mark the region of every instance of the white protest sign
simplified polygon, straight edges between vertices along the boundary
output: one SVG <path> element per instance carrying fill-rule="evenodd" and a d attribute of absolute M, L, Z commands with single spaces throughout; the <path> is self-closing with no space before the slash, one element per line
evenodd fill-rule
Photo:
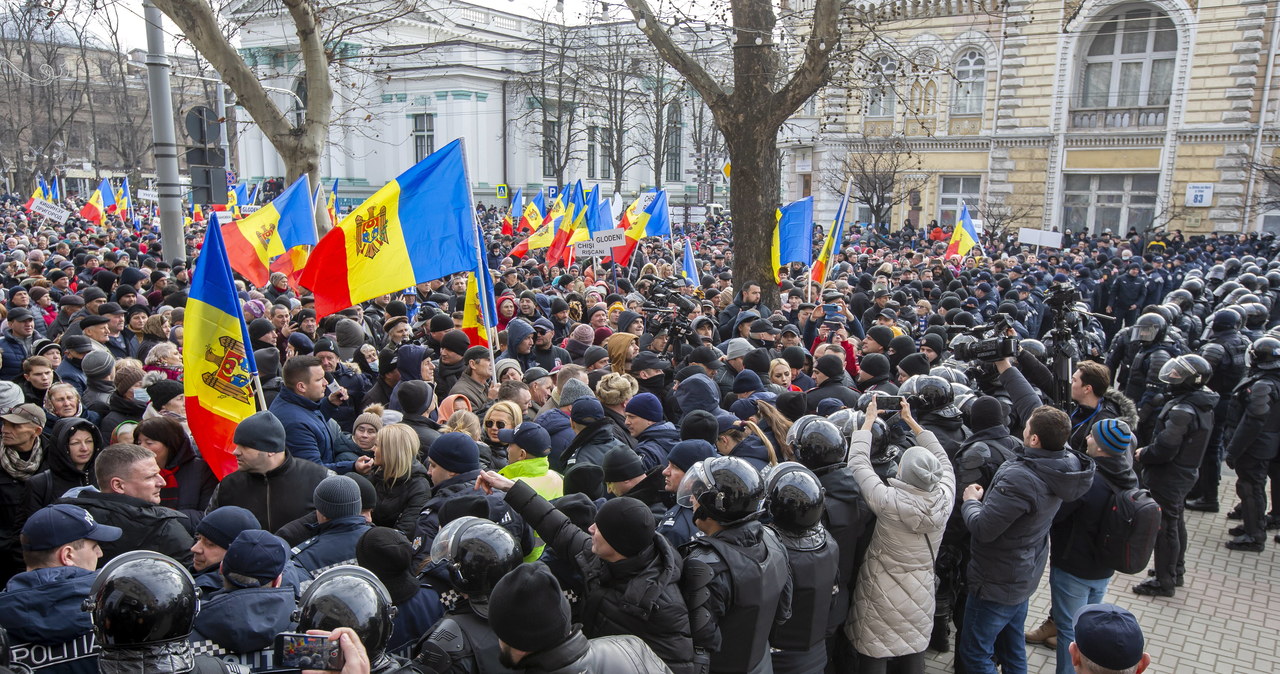
<path fill-rule="evenodd" d="M 592 235 L 592 239 L 588 242 L 580 242 L 577 246 L 578 255 L 606 256 L 612 254 L 613 248 L 625 245 L 625 228 L 613 228 L 605 230 L 601 230 Z"/>
<path fill-rule="evenodd" d="M 256 212 L 263 206 L 251 204 L 247 204 L 239 207 L 240 212 L 244 215 L 248 215 Z"/>
<path fill-rule="evenodd" d="M 138 199 L 150 201 L 154 202 L 158 201 L 158 191 L 145 189 L 140 189 L 136 191 Z"/>
<path fill-rule="evenodd" d="M 37 199 L 32 202 L 31 212 L 62 224 L 71 216 L 71 212 L 52 203 L 41 199 Z"/>
<path fill-rule="evenodd" d="M 1023 244 L 1052 248 L 1062 248 L 1062 234 L 1046 230 L 1027 228 L 1019 228 L 1019 242 Z"/>

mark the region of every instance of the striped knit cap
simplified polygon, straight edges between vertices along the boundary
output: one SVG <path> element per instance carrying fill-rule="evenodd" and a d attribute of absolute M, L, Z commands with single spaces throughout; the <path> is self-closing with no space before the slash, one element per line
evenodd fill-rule
<path fill-rule="evenodd" d="M 1091 431 L 1097 445 L 1101 448 L 1116 454 L 1122 454 L 1128 451 L 1131 445 L 1133 437 L 1129 425 L 1124 421 L 1117 419 L 1105 419 L 1095 423 Z"/>

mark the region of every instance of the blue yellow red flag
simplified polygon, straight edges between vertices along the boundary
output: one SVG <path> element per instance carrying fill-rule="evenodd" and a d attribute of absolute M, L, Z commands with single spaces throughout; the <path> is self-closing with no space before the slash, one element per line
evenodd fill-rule
<path fill-rule="evenodd" d="M 954 255 L 965 256 L 975 247 L 979 247 L 978 234 L 967 209 L 967 204 L 963 204 L 959 220 L 954 228 L 952 237 L 945 252 L 945 257 L 949 259 Z"/>
<path fill-rule="evenodd" d="M 245 347 L 249 340 L 216 214 L 211 215 L 202 248 L 192 277 L 185 317 L 184 389 L 187 419 L 193 439 L 205 461 L 219 479 L 237 469 L 233 438 L 237 424 L 257 411 L 253 385 L 256 368 L 252 350 Z"/>
<path fill-rule="evenodd" d="M 314 203 L 307 176 L 303 175 L 274 200 L 248 216 L 222 225 L 222 233 L 231 267 L 256 286 L 264 287 L 268 284 L 272 261 L 298 246 L 307 246 L 316 244 Z"/>
<path fill-rule="evenodd" d="M 113 212 L 116 205 L 114 191 L 108 180 L 104 178 L 98 187 L 91 195 L 89 199 L 79 212 L 80 216 L 100 226 L 104 223 L 107 214 Z"/>
<path fill-rule="evenodd" d="M 459 272 L 477 270 L 479 253 L 475 235 L 475 209 L 471 200 L 461 140 L 455 140 L 398 176 L 351 212 L 317 244 L 299 283 L 313 291 L 318 318 L 380 295 Z"/>

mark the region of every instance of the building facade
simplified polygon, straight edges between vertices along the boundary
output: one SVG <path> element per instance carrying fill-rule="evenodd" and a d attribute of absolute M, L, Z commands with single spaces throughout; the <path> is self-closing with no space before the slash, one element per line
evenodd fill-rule
<path fill-rule="evenodd" d="M 1254 167 L 1278 160 L 1280 77 L 1275 73 L 1279 6 L 1272 0 L 1006 0 L 894 0 L 858 10 L 880 27 L 877 38 L 863 53 L 855 83 L 835 81 L 796 117 L 782 139 L 785 199 L 814 194 L 820 219 L 833 217 L 850 153 L 894 152 L 902 155 L 890 223 L 954 223 L 962 203 L 968 205 L 972 217 L 997 227 L 1123 233 L 1161 228 L 1188 232 L 1280 230 L 1280 214 L 1257 204 L 1265 189 Z M 865 223 L 871 218 L 864 206 L 857 217 Z"/>
<path fill-rule="evenodd" d="M 325 187 L 338 180 L 340 205 L 353 206 L 431 152 L 458 137 L 464 140 L 470 178 L 476 200 L 492 204 L 501 185 L 523 190 L 526 199 L 539 190 L 550 192 L 561 187 L 561 179 L 602 186 L 606 196 L 618 192 L 628 202 L 641 190 L 659 184 L 668 190 L 678 221 L 685 214 L 693 222 L 704 212 L 700 204 L 724 198 L 725 180 L 718 177 L 724 151 L 702 147 L 696 99 L 684 94 L 663 118 L 666 130 L 660 176 L 645 160 L 645 122 L 632 114 L 640 100 L 630 102 L 623 113 L 608 110 L 599 84 L 588 84 L 581 75 L 601 72 L 598 32 L 611 27 L 641 38 L 633 23 L 605 17 L 582 26 L 572 26 L 461 2 L 427 0 L 412 14 L 386 25 L 375 44 L 350 44 L 358 53 L 381 53 L 376 72 L 338 72 L 333 78 L 341 84 L 356 83 L 335 91 L 335 120 L 321 167 Z M 241 31 L 241 54 L 271 88 L 281 109 L 298 111 L 306 92 L 300 90 L 301 66 L 290 52 L 287 20 L 246 4 L 245 14 L 254 17 Z M 284 163 L 246 113 L 239 110 L 239 175 L 249 181 L 285 175 Z M 548 67 L 547 58 L 561 39 L 574 41 L 562 65 Z M 639 73 L 629 84 L 638 99 L 645 96 L 648 79 Z M 619 140 L 633 149 L 624 151 L 622 164 L 608 161 Z M 568 72 L 539 79 L 539 69 Z M 386 61 L 386 54 L 402 54 Z"/>

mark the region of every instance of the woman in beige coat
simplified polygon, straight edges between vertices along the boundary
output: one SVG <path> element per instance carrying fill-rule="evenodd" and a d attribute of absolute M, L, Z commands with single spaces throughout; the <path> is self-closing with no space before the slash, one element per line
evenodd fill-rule
<path fill-rule="evenodd" d="M 912 417 L 904 400 L 900 415 L 913 431 L 920 446 L 912 447 L 901 455 L 897 477 L 882 482 L 870 461 L 871 430 L 878 411 L 873 397 L 863 428 L 852 435 L 848 463 L 864 497 L 877 518 L 874 533 L 859 573 L 846 632 L 859 656 L 862 674 L 884 673 L 891 658 L 898 661 L 904 674 L 924 672 L 924 655 L 933 626 L 936 554 L 954 502 L 955 478 L 950 462 L 934 434 L 921 428 Z"/>

